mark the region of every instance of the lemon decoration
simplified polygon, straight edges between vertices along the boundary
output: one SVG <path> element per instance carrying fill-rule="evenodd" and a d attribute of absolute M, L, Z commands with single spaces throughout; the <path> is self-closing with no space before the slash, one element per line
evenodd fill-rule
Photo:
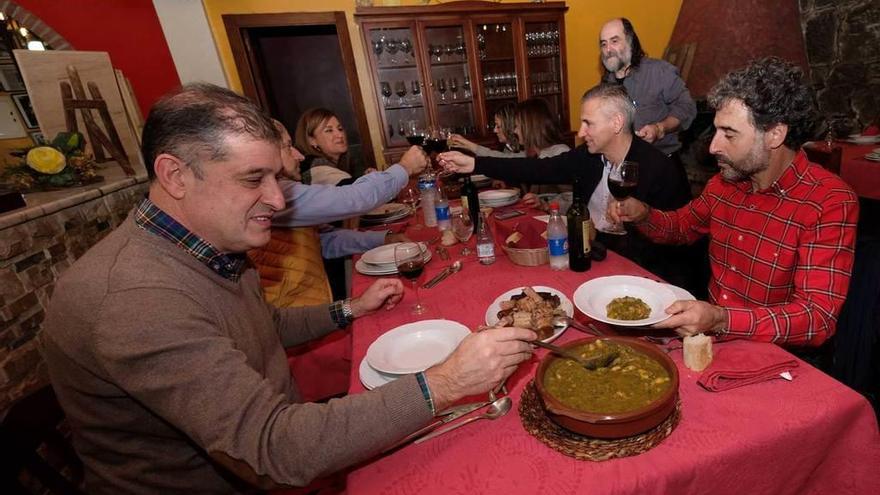
<path fill-rule="evenodd" d="M 26 161 L 27 165 L 38 172 L 51 175 L 61 172 L 66 166 L 66 159 L 63 153 L 53 147 L 47 146 L 39 146 L 31 149 L 26 156 Z"/>

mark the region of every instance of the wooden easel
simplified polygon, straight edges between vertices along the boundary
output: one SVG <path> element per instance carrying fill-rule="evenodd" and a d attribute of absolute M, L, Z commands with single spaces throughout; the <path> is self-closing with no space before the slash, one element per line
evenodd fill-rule
<path fill-rule="evenodd" d="M 127 175 L 134 176 L 135 172 L 126 154 L 105 102 L 97 85 L 93 82 L 87 83 L 91 99 L 86 96 L 83 85 L 76 68 L 73 65 L 66 67 L 70 82 L 64 81 L 60 82 L 60 86 L 67 129 L 70 132 L 78 132 L 78 125 L 76 111 L 80 109 L 87 135 L 97 163 L 101 163 L 113 160 L 117 162 Z M 96 109 L 103 123 L 106 133 L 97 123 L 91 113 L 92 109 Z M 111 158 L 106 158 L 105 149 L 109 154 Z"/>

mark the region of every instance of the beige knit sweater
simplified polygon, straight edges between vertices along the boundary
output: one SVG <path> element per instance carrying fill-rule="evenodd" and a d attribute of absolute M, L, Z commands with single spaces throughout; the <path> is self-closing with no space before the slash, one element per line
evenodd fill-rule
<path fill-rule="evenodd" d="M 237 284 L 221 277 L 172 243 L 138 228 L 130 218 L 68 269 L 54 290 L 42 336 L 43 349 L 53 384 L 73 429 L 75 447 L 85 463 L 88 493 L 233 493 L 250 489 L 242 479 L 266 488 L 272 484 L 305 485 L 313 479 L 366 459 L 428 421 L 431 416 L 413 375 L 375 390 L 322 404 L 301 404 L 282 349 L 323 335 L 335 328 L 326 306 L 275 310 L 264 302 L 256 271 L 249 267 Z"/>

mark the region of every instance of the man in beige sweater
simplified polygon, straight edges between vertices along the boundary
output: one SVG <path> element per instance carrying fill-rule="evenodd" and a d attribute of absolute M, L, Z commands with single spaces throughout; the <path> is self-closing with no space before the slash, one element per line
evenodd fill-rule
<path fill-rule="evenodd" d="M 149 195 L 117 229 L 74 264 L 59 281 L 52 298 L 41 342 L 54 386 L 73 430 L 75 447 L 85 463 L 88 493 L 232 493 L 283 485 L 302 486 L 319 477 L 368 458 L 430 421 L 432 413 L 467 395 L 483 393 L 499 385 L 532 352 L 527 342 L 537 336 L 527 329 L 497 329 L 470 335 L 445 362 L 372 391 L 320 404 L 302 403 L 289 371 L 283 348 L 317 338 L 364 314 L 395 306 L 403 294 L 399 280 L 378 280 L 358 298 L 315 307 L 277 310 L 264 302 L 257 274 L 242 254 L 269 241 L 272 215 L 286 206 L 276 180 L 281 168 L 279 136 L 271 121 L 248 101 L 229 91 L 209 85 L 190 85 L 165 97 L 154 106 L 144 127 L 143 152 L 152 180 Z"/>

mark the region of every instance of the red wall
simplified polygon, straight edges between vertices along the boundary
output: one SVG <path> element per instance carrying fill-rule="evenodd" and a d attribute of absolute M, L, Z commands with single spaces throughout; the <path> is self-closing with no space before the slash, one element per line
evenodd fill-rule
<path fill-rule="evenodd" d="M 15 0 L 19 5 L 33 13 L 72 44 L 77 51 L 108 51 L 114 67 L 121 70 L 130 81 L 145 117 L 151 105 L 163 94 L 181 84 L 156 13 L 151 0 Z"/>
<path fill-rule="evenodd" d="M 692 42 L 698 42 L 693 61 L 692 69 L 686 82 L 692 95 L 703 98 L 715 83 L 729 71 L 746 66 L 749 61 L 755 58 L 774 55 L 790 61 L 809 71 L 801 28 L 798 4 L 797 0 L 788 0 L 769 2 L 762 0 L 719 1 L 715 0 L 683 0 L 678 19 L 669 44 L 675 46 Z"/>

